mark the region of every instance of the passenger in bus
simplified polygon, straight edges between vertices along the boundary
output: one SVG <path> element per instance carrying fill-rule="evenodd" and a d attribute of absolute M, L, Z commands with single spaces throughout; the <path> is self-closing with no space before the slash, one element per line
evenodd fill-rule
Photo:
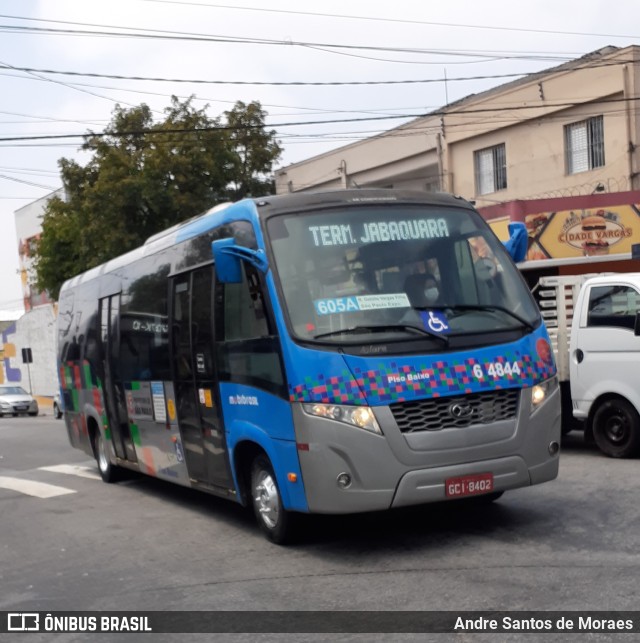
<path fill-rule="evenodd" d="M 440 303 L 440 292 L 437 280 L 431 273 L 419 273 L 410 275 L 405 279 L 405 291 L 409 299 L 411 306 L 415 308 L 421 308 L 438 306 Z"/>

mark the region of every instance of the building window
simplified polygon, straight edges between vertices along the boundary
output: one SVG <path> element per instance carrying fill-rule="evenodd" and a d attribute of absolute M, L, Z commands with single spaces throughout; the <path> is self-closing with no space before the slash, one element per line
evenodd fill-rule
<path fill-rule="evenodd" d="M 439 177 L 435 177 L 427 180 L 425 187 L 426 192 L 431 193 L 435 193 L 440 191 L 440 182 Z"/>
<path fill-rule="evenodd" d="M 565 126 L 565 141 L 567 173 L 573 174 L 605 166 L 604 144 L 603 115 L 592 118 Z"/>
<path fill-rule="evenodd" d="M 494 192 L 507 188 L 506 157 L 505 144 L 501 144 L 496 146 L 480 150 L 474 152 L 474 161 L 476 184 L 476 194 L 480 195 Z"/>

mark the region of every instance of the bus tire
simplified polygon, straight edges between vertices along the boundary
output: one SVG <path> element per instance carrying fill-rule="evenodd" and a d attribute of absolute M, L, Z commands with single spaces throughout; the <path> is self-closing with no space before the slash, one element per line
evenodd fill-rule
<path fill-rule="evenodd" d="M 268 458 L 262 454 L 255 457 L 251 466 L 250 485 L 252 504 L 255 516 L 261 530 L 269 540 L 280 545 L 290 542 L 292 538 L 294 526 L 294 516 L 283 507 L 281 496 L 272 466 Z"/>
<path fill-rule="evenodd" d="M 605 455 L 615 458 L 627 458 L 636 454 L 640 447 L 640 416 L 633 405 L 625 399 L 619 398 L 607 399 L 600 404 L 594 412 L 592 424 L 593 430 L 593 436 L 597 446 Z"/>
<path fill-rule="evenodd" d="M 94 451 L 100 475 L 103 481 L 107 483 L 112 483 L 118 481 L 120 478 L 120 468 L 114 465 L 110 461 L 107 444 L 99 430 L 96 430 L 95 437 Z"/>

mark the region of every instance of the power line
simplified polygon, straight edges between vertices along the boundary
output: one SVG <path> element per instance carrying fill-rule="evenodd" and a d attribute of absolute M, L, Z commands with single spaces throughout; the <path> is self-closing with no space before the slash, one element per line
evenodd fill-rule
<path fill-rule="evenodd" d="M 211 42 L 218 43 L 262 45 L 311 48 L 330 50 L 339 49 L 377 51 L 442 56 L 469 57 L 484 57 L 492 59 L 542 61 L 568 61 L 574 58 L 574 54 L 546 54 L 486 52 L 479 50 L 428 49 L 411 47 L 393 47 L 377 45 L 366 45 L 323 43 L 301 41 L 205 34 L 191 34 L 183 32 L 171 32 L 149 29 L 142 32 L 127 33 L 110 31 L 60 29 L 11 25 L 0 25 L 0 31 L 7 33 L 23 33 L 77 36 L 131 38 L 150 40 L 165 40 L 195 42 Z M 126 27 L 115 27 L 119 29 L 131 29 Z M 388 62 L 405 62 L 388 60 Z M 442 60 L 436 64 L 443 64 Z"/>
<path fill-rule="evenodd" d="M 179 5 L 230 9 L 244 11 L 264 12 L 281 14 L 300 15 L 315 17 L 325 17 L 396 23 L 458 28 L 480 29 L 519 32 L 564 35 L 601 37 L 606 38 L 622 38 L 638 40 L 637 34 L 632 35 L 612 34 L 603 34 L 595 33 L 510 27 L 502 27 L 494 25 L 474 25 L 470 24 L 415 20 L 396 18 L 380 18 L 376 17 L 301 11 L 246 7 L 174 0 L 140 0 L 144 2 L 153 2 L 161 4 L 175 4 Z"/>
<path fill-rule="evenodd" d="M 367 56 L 350 52 L 331 50 L 321 47 L 310 45 L 305 45 L 308 49 L 325 53 L 379 62 L 387 62 L 399 64 L 432 65 L 465 65 L 490 62 L 494 62 L 504 60 L 505 56 L 497 56 L 489 58 L 481 56 L 480 60 L 469 60 L 447 61 L 425 61 L 403 60 Z M 563 60 L 569 60 L 572 58 L 563 58 Z M 542 60 L 540 57 L 536 60 Z M 552 60 L 558 60 L 556 57 Z"/>
<path fill-rule="evenodd" d="M 55 84 L 99 98 L 109 100 L 113 102 L 119 102 L 109 97 L 100 95 L 85 89 L 78 88 L 58 80 L 49 78 L 43 78 L 37 75 L 38 70 L 21 69 L 14 67 L 7 63 L 0 61 L 0 69 L 2 67 L 19 71 L 24 71 L 42 80 Z M 121 101 L 131 107 L 135 105 Z"/>
<path fill-rule="evenodd" d="M 440 131 L 442 127 L 440 123 L 429 124 L 425 123 L 411 122 L 403 126 L 388 130 L 333 132 L 295 134 L 277 133 L 278 137 L 292 143 L 315 139 L 313 142 L 323 143 L 332 140 L 361 140 L 364 134 L 374 134 L 370 138 L 378 137 L 399 138 L 430 134 Z M 170 145 L 183 142 L 188 134 L 212 133 L 218 130 L 231 129 L 223 126 L 212 128 L 165 130 L 144 130 L 132 132 L 110 132 L 61 135 L 44 135 L 40 137 L 16 137 L 17 140 L 50 139 L 61 137 L 85 138 L 111 136 L 145 135 L 147 134 L 180 135 L 180 138 L 165 138 L 155 143 L 159 145 Z M 453 129 L 459 132 L 474 133 L 485 131 L 488 124 L 499 129 L 523 122 L 512 118 L 492 118 L 490 122 L 485 120 L 479 121 L 466 120 L 462 122 L 446 124 L 447 131 Z M 519 106 L 494 108 L 464 111 L 447 111 L 437 112 L 421 117 L 426 119 L 435 116 L 444 115 L 473 116 L 473 113 L 502 112 L 537 109 L 543 106 Z M 304 123 L 292 123 L 280 124 L 275 126 L 317 125 L 374 120 L 378 119 L 335 119 L 330 121 L 316 121 Z M 58 143 L 29 145 L 3 144 L 4 140 L 11 141 L 15 139 L 0 139 L 0 147 L 74 147 L 73 144 Z M 528 120 L 538 120 L 567 122 L 567 114 L 547 114 L 540 116 L 533 116 Z M 621 109 L 598 109 L 598 113 L 607 116 L 620 116 L 626 113 Z M 598 105 L 605 103 L 622 103 L 640 98 L 614 99 L 599 101 Z M 550 107 L 571 107 L 577 104 L 573 102 L 560 104 L 546 105 Z M 194 138 L 194 143 L 200 139 Z"/>
<path fill-rule="evenodd" d="M 24 180 L 2 174 L 0 174 L 0 179 L 3 179 L 31 186 L 45 189 L 50 190 L 55 190 L 56 188 L 46 185 L 39 184 L 34 182 Z"/>
<path fill-rule="evenodd" d="M 347 81 L 251 81 L 194 79 L 134 76 L 114 74 L 105 74 L 93 72 L 81 72 L 65 70 L 56 70 L 25 67 L 19 67 L 0 62 L 0 69 L 4 68 L 31 73 L 41 73 L 72 76 L 126 80 L 196 84 L 231 85 L 276 86 L 344 86 L 418 84 L 449 82 L 457 82 L 511 78 L 533 75 L 540 73 L 551 73 L 553 69 L 540 72 L 525 72 L 505 74 L 481 75 L 448 78 L 422 79 Z M 573 70 L 586 70 L 603 67 L 624 65 L 633 63 L 633 60 L 617 60 L 597 62 L 587 61 L 582 65 L 577 65 Z"/>
<path fill-rule="evenodd" d="M 44 140 L 54 140 L 74 138 L 96 138 L 153 135 L 183 134 L 190 133 L 212 133 L 218 131 L 232 131 L 250 129 L 289 127 L 343 123 L 378 121 L 406 118 L 417 118 L 413 115 L 394 115 L 390 116 L 367 117 L 347 119 L 330 119 L 322 121 L 311 121 L 289 122 L 264 125 L 249 125 L 241 127 L 221 126 L 198 128 L 132 130 L 121 132 L 91 132 L 83 134 L 70 134 L 31 136 L 7 137 L 0 137 L 0 143 L 6 142 Z M 578 103 L 572 102 L 563 102 L 559 103 L 546 103 L 542 105 L 500 106 L 497 107 L 459 110 L 443 108 L 432 112 L 423 116 L 424 118 L 436 116 L 467 115 L 497 112 L 516 112 L 516 111 L 575 107 Z M 597 101 L 597 105 L 633 102 L 640 100 L 640 96 L 632 97 L 607 99 Z M 468 120 L 464 125 L 469 125 Z"/>
<path fill-rule="evenodd" d="M 93 132 L 81 134 L 48 135 L 32 136 L 8 137 L 0 137 L 0 142 L 43 140 L 50 140 L 74 138 L 103 138 L 111 136 L 116 137 L 166 134 L 207 133 L 212 133 L 218 131 L 234 131 L 248 129 L 258 129 L 264 127 L 263 125 L 248 125 L 243 127 L 220 126 L 212 127 L 183 129 L 157 129 L 139 130 L 120 132 Z M 376 120 L 386 120 L 402 118 L 407 118 L 407 116 L 383 116 L 379 117 L 374 117 L 351 119 L 335 119 L 324 121 L 311 121 L 296 123 L 282 123 L 265 126 L 269 128 L 278 127 L 332 123 L 349 122 L 356 122 Z"/>
<path fill-rule="evenodd" d="M 196 84 L 231 85 L 278 86 L 344 86 L 417 84 L 444 82 L 444 78 L 430 79 L 413 79 L 369 81 L 237 81 L 194 79 L 183 79 L 155 77 L 131 76 L 90 72 L 80 72 L 20 67 L 13 66 L 0 62 L 0 67 L 30 73 L 40 73 L 86 77 L 105 78 L 119 80 L 126 80 Z M 480 75 L 476 76 L 447 78 L 447 82 L 485 80 L 491 79 L 514 78 L 528 75 L 527 72 L 495 75 Z"/>
<path fill-rule="evenodd" d="M 43 120 L 57 122 L 67 122 L 81 124 L 93 124 L 97 125 L 101 122 L 109 122 L 105 119 L 86 120 L 74 119 L 64 119 L 53 117 L 28 114 L 16 112 L 9 112 L 0 110 L 0 114 L 15 116 L 19 116 L 24 118 L 37 119 L 37 121 Z M 38 80 L 43 80 L 49 83 L 48 79 L 44 79 L 38 78 Z M 15 76 L 21 78 L 23 76 Z"/>
<path fill-rule="evenodd" d="M 0 25 L 0 29 L 10 33 L 21 33 L 25 32 L 57 34 L 61 35 L 121 37 L 142 38 L 156 38 L 174 40 L 190 40 L 210 42 L 227 42 L 241 44 L 261 44 L 309 47 L 321 47 L 355 49 L 368 49 L 401 53 L 415 53 L 444 56 L 482 57 L 491 58 L 533 60 L 570 60 L 582 54 L 575 52 L 545 52 L 502 50 L 459 49 L 422 49 L 402 47 L 392 47 L 310 42 L 261 38 L 254 38 L 169 30 L 165 29 L 153 29 L 146 27 L 140 32 L 134 27 L 78 22 L 66 20 L 57 20 L 0 14 L 0 18 L 86 27 L 100 28 L 101 31 L 44 28 L 19 25 Z M 104 31 L 104 29 L 118 29 L 123 31 Z M 392 60 L 391 62 L 406 62 Z"/>
<path fill-rule="evenodd" d="M 295 106 L 260 103 L 264 107 L 287 109 L 295 109 L 307 112 L 334 114 L 369 114 L 385 116 L 391 116 L 396 115 L 403 118 L 419 118 L 425 116 L 425 109 L 436 110 L 437 106 L 413 106 L 373 109 L 334 109 L 314 107 Z M 233 105 L 238 101 L 216 99 L 194 95 L 187 96 L 140 90 L 82 83 L 73 83 L 73 86 L 85 86 L 116 91 L 121 91 L 155 96 L 168 97 L 174 95 L 180 99 L 190 99 L 205 102 L 218 102 Z M 95 119 L 84 121 L 77 119 L 60 119 L 53 117 L 0 111 L 0 113 L 21 115 L 30 118 L 48 120 L 55 122 L 73 122 L 81 124 L 100 124 L 100 122 L 108 122 L 108 119 Z M 407 110 L 421 110 L 416 114 L 409 114 Z M 46 81 L 45 79 L 35 78 L 26 78 L 30 80 Z M 277 114 L 281 116 L 289 116 L 298 114 Z M 504 105 L 514 106 L 514 104 L 505 103 Z M 567 100 L 578 100 L 568 97 Z M 16 74 L 17 78 L 25 78 Z M 450 111 L 446 113 L 459 113 Z"/>
<path fill-rule="evenodd" d="M 146 95 L 166 97 L 168 98 L 174 95 L 180 99 L 187 99 L 191 98 L 198 101 L 213 103 L 223 103 L 233 105 L 238 101 L 217 99 L 193 95 L 189 96 L 148 91 L 121 87 L 117 87 L 74 82 L 69 85 L 126 92 Z M 422 114 L 427 106 L 413 107 L 401 107 L 385 109 L 371 110 L 328 109 L 316 107 L 292 106 L 264 103 L 260 103 L 264 107 L 283 109 L 296 109 L 306 112 L 329 113 L 367 113 L 381 115 L 385 115 L 391 110 L 420 110 Z M 25 80 L 36 80 L 46 82 L 46 79 L 26 77 L 18 74 L 8 74 L 0 72 L 0 76 L 6 76 L 13 77 Z M 107 122 L 103 119 L 94 119 L 94 121 L 83 121 L 75 119 L 68 122 L 76 122 L 82 124 L 91 124 L 100 120 Z M 57 119 L 49 116 L 48 120 L 66 122 L 66 119 Z M 32 116 L 32 118 L 45 118 L 47 117 Z M 416 114 L 413 116 L 418 116 L 421 114 Z"/>
<path fill-rule="evenodd" d="M 395 23 L 413 25 L 421 25 L 459 29 L 474 29 L 523 33 L 533 33 L 569 36 L 587 36 L 599 38 L 624 38 L 632 40 L 638 40 L 637 34 L 615 34 L 553 29 L 534 29 L 523 27 L 503 27 L 496 25 L 481 25 L 451 22 L 440 22 L 432 20 L 412 20 L 405 18 L 384 18 L 373 16 L 362 16 L 314 11 L 298 11 L 283 9 L 270 9 L 263 7 L 242 7 L 229 5 L 198 2 L 188 2 L 176 0 L 138 0 L 144 2 L 154 2 L 158 4 L 168 4 L 206 8 L 223 9 L 230 9 L 236 11 L 247 11 L 326 18 L 338 18 L 342 20 L 362 20 L 372 22 Z M 19 16 L 0 15 L 0 18 L 7 18 L 14 19 L 98 27 L 105 27 L 130 30 L 133 28 L 108 25 L 86 23 Z M 164 31 L 147 29 L 147 31 Z M 182 33 L 180 32 L 167 32 L 171 33 Z"/>
<path fill-rule="evenodd" d="M 7 172 L 11 174 L 22 174 L 40 176 L 45 176 L 50 178 L 52 175 L 56 177 L 59 175 L 59 172 L 52 170 L 44 170 L 32 168 L 20 168 L 4 167 L 0 167 L 0 171 Z"/>

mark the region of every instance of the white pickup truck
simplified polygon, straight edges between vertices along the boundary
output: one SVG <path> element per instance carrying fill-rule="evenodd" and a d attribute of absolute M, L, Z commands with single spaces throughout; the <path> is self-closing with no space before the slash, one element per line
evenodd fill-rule
<path fill-rule="evenodd" d="M 608 456 L 621 458 L 630 457 L 640 452 L 640 273 L 608 273 L 597 276 L 586 275 L 580 276 L 542 277 L 534 290 L 552 340 L 562 392 L 563 416 L 563 433 L 582 426 L 588 439 L 592 436 L 600 450 Z"/>

